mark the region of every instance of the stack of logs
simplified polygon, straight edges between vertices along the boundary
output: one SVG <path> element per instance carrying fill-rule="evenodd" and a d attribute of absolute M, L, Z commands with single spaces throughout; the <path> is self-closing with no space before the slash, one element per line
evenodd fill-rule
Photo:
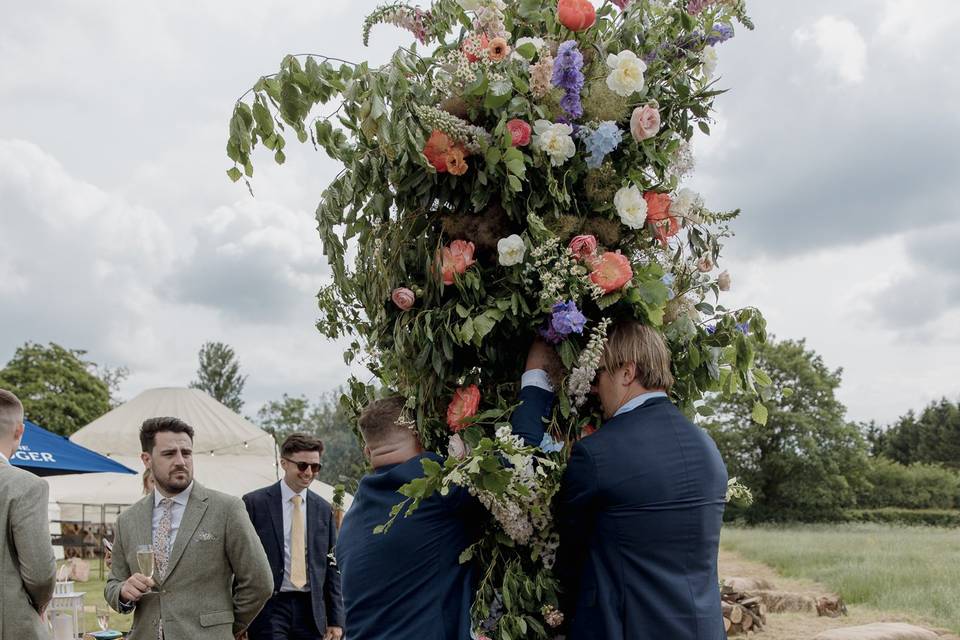
<path fill-rule="evenodd" d="M 743 592 L 736 591 L 728 587 L 724 587 L 721 592 L 723 623 L 728 636 L 740 634 L 753 635 L 754 632 L 761 631 L 766 623 L 767 608 L 760 596 L 749 597 Z"/>

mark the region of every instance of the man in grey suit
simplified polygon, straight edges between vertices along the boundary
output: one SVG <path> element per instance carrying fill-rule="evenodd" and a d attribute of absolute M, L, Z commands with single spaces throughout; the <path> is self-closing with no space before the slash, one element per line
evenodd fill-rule
<path fill-rule="evenodd" d="M 152 471 L 156 489 L 118 516 L 111 573 L 103 594 L 109 604 L 119 612 L 134 612 L 134 621 L 128 640 L 230 640 L 242 634 L 272 594 L 273 577 L 265 553 L 241 500 L 203 487 L 193 480 L 193 428 L 175 417 L 146 419 L 140 430 L 143 464 Z M 138 547 L 154 553 L 154 567 L 148 576 L 138 569 Z"/>
<path fill-rule="evenodd" d="M 41 613 L 51 600 L 55 582 L 55 559 L 50 540 L 48 516 L 48 486 L 44 481 L 30 473 L 12 466 L 9 460 L 18 447 L 24 431 L 22 404 L 13 393 L 0 388 L 0 533 L 0 624 L 0 640 L 37 640 L 50 637 L 45 625 L 41 620 Z"/>

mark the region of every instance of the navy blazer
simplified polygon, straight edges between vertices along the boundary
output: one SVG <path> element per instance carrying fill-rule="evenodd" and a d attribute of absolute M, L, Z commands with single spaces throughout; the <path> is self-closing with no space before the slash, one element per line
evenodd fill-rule
<path fill-rule="evenodd" d="M 598 431 L 574 444 L 558 497 L 557 527 L 561 538 L 556 570 L 564 592 L 562 609 L 567 616 L 569 640 L 723 640 L 726 636 L 722 623 L 717 562 L 719 540 L 726 493 L 727 473 L 716 445 L 706 433 L 688 420 L 667 398 L 652 398 L 639 407 L 608 420 Z M 530 441 L 536 439 L 537 416 L 548 413 L 554 394 L 530 386 L 520 393 L 528 409 L 520 416 Z"/>
<path fill-rule="evenodd" d="M 386 522 L 393 507 L 405 499 L 397 490 L 411 480 L 423 477 L 422 459 L 428 458 L 442 464 L 443 459 L 435 453 L 423 453 L 403 463 L 380 467 L 362 478 L 351 506 L 344 518 L 336 554 L 343 577 L 343 593 L 346 616 L 345 636 L 349 640 L 466 640 L 471 637 L 470 609 L 476 584 L 473 564 L 459 562 L 460 553 L 478 539 L 482 506 L 464 487 L 453 486 L 446 496 L 434 492 L 409 516 L 400 515 L 386 533 L 375 534 L 373 528 Z"/>
<path fill-rule="evenodd" d="M 329 626 L 344 627 L 344 613 L 342 601 L 340 572 L 330 555 L 337 543 L 337 531 L 331 506 L 317 494 L 307 490 L 307 570 L 315 622 L 321 633 Z M 275 595 L 280 592 L 284 571 L 284 538 L 281 488 L 279 482 L 244 495 L 243 501 L 266 553 L 273 574 Z"/>

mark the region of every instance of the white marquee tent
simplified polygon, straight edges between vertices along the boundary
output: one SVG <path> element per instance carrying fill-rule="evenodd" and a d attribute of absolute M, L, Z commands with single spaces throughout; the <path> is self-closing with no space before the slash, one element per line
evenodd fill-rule
<path fill-rule="evenodd" d="M 200 390 L 183 388 L 159 388 L 147 390 L 74 433 L 70 439 L 74 442 L 112 458 L 132 469 L 143 469 L 140 459 L 139 428 L 144 420 L 151 417 L 170 416 L 182 419 L 194 428 L 194 475 L 197 481 L 209 488 L 239 497 L 252 490 L 272 484 L 278 480 L 278 460 L 273 437 Z M 142 484 L 140 476 L 112 473 L 49 477 L 50 501 L 59 505 L 62 520 L 80 520 L 79 505 L 129 505 L 142 498 Z M 310 488 L 330 502 L 333 496 L 333 487 L 316 481 Z M 345 508 L 349 506 L 350 496 L 346 496 Z"/>

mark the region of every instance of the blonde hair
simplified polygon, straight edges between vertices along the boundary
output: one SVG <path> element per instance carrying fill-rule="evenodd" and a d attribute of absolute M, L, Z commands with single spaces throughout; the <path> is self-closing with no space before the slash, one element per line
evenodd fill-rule
<path fill-rule="evenodd" d="M 16 428 L 24 422 L 24 412 L 22 404 L 14 393 L 0 388 L 0 436 L 6 436 L 13 433 Z"/>
<path fill-rule="evenodd" d="M 600 365 L 603 369 L 612 372 L 627 364 L 632 363 L 636 366 L 635 380 L 646 389 L 669 391 L 674 383 L 670 362 L 670 352 L 662 335 L 654 329 L 635 321 L 619 322 L 610 329 Z"/>

